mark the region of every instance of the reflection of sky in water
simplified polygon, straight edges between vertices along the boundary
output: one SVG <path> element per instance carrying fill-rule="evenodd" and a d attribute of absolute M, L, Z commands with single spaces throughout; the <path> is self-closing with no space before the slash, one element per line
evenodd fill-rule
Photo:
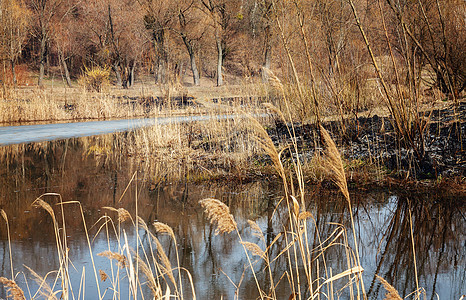
<path fill-rule="evenodd" d="M 214 197 L 228 204 L 237 221 L 242 238 L 246 241 L 258 243 L 263 250 L 265 245 L 254 237 L 246 223 L 247 219 L 254 219 L 265 234 L 270 231 L 271 239 L 282 230 L 287 217 L 285 209 L 274 209 L 282 190 L 264 181 L 246 184 L 170 185 L 150 192 L 143 182 L 137 182 L 139 214 L 149 225 L 155 220 L 169 224 L 177 236 L 181 265 L 191 271 L 198 299 L 234 299 L 235 287 L 230 281 L 240 285 L 239 299 L 256 299 L 257 293 L 256 286 L 248 267 L 242 280 L 242 272 L 248 264 L 236 233 L 215 236 L 215 227 L 208 223 L 197 202 L 203 198 Z M 12 247 L 15 272 L 25 272 L 31 291 L 35 291 L 37 286 L 23 265 L 28 266 L 42 276 L 58 267 L 58 260 L 48 215 L 30 206 L 31 201 L 44 192 L 60 192 L 65 200 L 79 200 L 83 205 L 89 227 L 105 213 L 104 206 L 124 207 L 134 214 L 135 188 L 131 186 L 120 204 L 116 203 L 130 180 L 132 173 L 123 165 L 98 165 L 93 159 L 83 155 L 79 147 L 73 144 L 69 147 L 66 165 L 60 161 L 61 153 L 48 156 L 50 173 L 44 180 L 44 161 L 35 162 L 35 170 L 27 173 L 31 178 L 20 177 L 21 166 L 9 165 L 10 172 L 0 164 L 0 207 L 8 213 L 13 241 Z M 365 269 L 364 278 L 366 291 L 371 290 L 371 298 L 383 299 L 385 292 L 376 282 L 371 289 L 375 270 L 380 269 L 380 275 L 394 274 L 394 278 L 386 278 L 400 291 L 412 292 L 415 287 L 412 269 L 412 249 L 407 226 L 406 200 L 383 192 L 374 192 L 363 195 L 352 195 L 362 265 Z M 419 273 L 419 285 L 427 290 L 430 300 L 435 280 L 436 291 L 442 299 L 458 299 L 465 290 L 465 223 L 458 211 L 422 198 L 413 204 L 413 220 L 416 237 L 420 235 L 417 257 Z M 95 277 L 78 211 L 71 208 L 67 216 L 71 265 L 70 270 L 75 296 L 79 291 L 81 272 L 85 269 L 86 299 L 95 299 L 96 287 Z M 314 197 L 309 209 L 317 220 L 320 232 L 324 237 L 338 227 L 328 222 L 342 223 L 350 229 L 346 205 L 339 195 L 323 193 Z M 93 242 L 93 252 L 97 271 L 101 269 L 111 276 L 109 259 L 95 255 L 108 249 L 106 234 L 101 234 Z M 332 247 L 326 254 L 326 260 L 334 275 L 347 269 L 343 247 Z M 0 228 L 1 276 L 11 277 L 6 230 L 4 224 Z M 176 265 L 175 247 L 169 237 L 161 236 L 160 240 L 172 263 Z M 126 271 L 120 269 L 121 299 L 129 298 Z M 286 279 L 279 284 L 278 299 L 287 299 L 290 294 Z M 280 275 L 286 270 L 286 260 L 278 259 L 273 266 L 274 273 Z M 109 278 L 106 282 L 99 282 L 102 292 L 106 293 L 105 299 L 111 299 L 112 289 Z M 262 287 L 266 286 L 263 262 L 255 264 Z M 134 229 L 125 227 L 130 245 L 135 246 Z M 313 243 L 314 223 L 309 221 L 310 244 Z M 146 235 L 140 230 L 144 248 L 149 249 Z M 26 288 L 23 276 L 19 273 L 17 280 L 21 287 Z M 282 245 L 271 249 L 273 258 L 280 252 Z M 447 226 L 449 233 L 442 246 L 443 230 Z M 183 276 L 183 286 L 189 291 L 187 277 Z M 111 250 L 116 250 L 115 239 L 110 239 Z M 388 247 L 386 242 L 391 231 L 393 237 Z M 0 287 L 0 298 L 5 298 L 5 291 Z M 63 166 L 65 177 L 60 170 L 53 166 Z M 150 294 L 146 286 L 143 292 Z M 428 222 L 422 219 L 428 215 Z M 451 214 L 452 219 L 444 219 Z M 343 291 L 342 299 L 347 297 Z"/>
<path fill-rule="evenodd" d="M 219 236 L 214 235 L 215 228 L 205 222 L 203 214 L 198 210 L 185 213 L 182 217 L 192 220 L 183 232 L 176 227 L 181 264 L 191 270 L 198 299 L 212 299 L 224 294 L 224 299 L 232 299 L 235 294 L 235 289 L 230 280 L 236 284 L 240 282 L 243 270 L 247 263 L 244 252 L 235 233 Z M 359 227 L 358 235 L 360 242 L 362 264 L 366 271 L 364 279 L 368 291 L 384 245 L 383 239 L 397 208 L 397 197 L 391 196 L 385 201 L 377 200 L 364 209 L 359 208 L 359 214 L 355 220 Z M 30 273 L 21 265 L 26 265 L 43 276 L 49 271 L 57 269 L 58 263 L 55 244 L 43 242 L 31 242 L 27 240 L 12 243 L 15 272 Z M 74 293 L 78 293 L 82 271 L 85 267 L 86 299 L 95 298 L 96 285 L 93 270 L 84 236 L 73 238 L 69 245 L 71 262 L 70 271 L 73 281 Z M 464 289 L 464 265 L 456 268 L 441 270 L 437 278 L 436 289 L 441 299 L 455 299 Z M 100 268 L 111 277 L 111 271 L 109 260 L 96 254 L 109 249 L 105 235 L 101 234 L 93 241 L 93 251 L 97 272 Z M 263 248 L 263 243 L 251 235 L 251 231 L 245 221 L 249 214 L 246 208 L 237 207 L 234 211 L 243 239 L 247 241 L 256 242 Z M 256 296 L 255 285 L 248 268 L 241 283 L 240 291 L 241 299 L 249 299 Z M 419 275 L 419 284 L 431 294 L 433 283 L 433 271 L 430 266 L 427 273 Z M 327 262 L 334 272 L 344 271 L 346 260 L 333 256 L 329 252 Z M 173 245 L 170 238 L 163 236 L 159 238 L 171 259 L 172 265 L 176 265 Z M 2 276 L 9 276 L 8 254 L 4 252 L 7 246 L 6 241 L 2 241 L 3 246 L 0 252 L 3 259 Z M 128 287 L 125 270 L 120 269 L 121 297 L 127 299 Z M 104 282 L 99 282 L 100 288 L 109 298 L 112 293 L 111 278 Z M 266 234 L 268 221 L 266 215 L 257 217 L 257 223 Z M 134 230 L 125 226 L 129 243 L 134 246 L 135 242 Z M 438 255 L 434 251 L 426 263 L 435 265 L 435 260 Z M 140 236 L 144 243 L 145 250 L 149 251 L 144 231 L 140 230 Z M 118 251 L 115 240 L 110 240 L 110 250 Z M 32 291 L 37 287 L 30 278 L 28 283 Z M 276 211 L 273 222 L 277 222 L 280 217 L 280 211 Z M 19 275 L 17 281 L 24 287 L 23 275 Z M 377 299 L 383 299 L 384 291 L 380 288 Z M 264 264 L 256 264 L 256 271 L 261 272 Z M 280 265 L 276 271 L 284 272 L 284 264 Z M 189 283 L 184 275 L 184 287 L 188 287 Z M 281 296 L 286 297 L 290 292 L 282 291 Z M 459 257 L 460 261 L 464 261 L 464 257 Z M 117 268 L 114 261 L 114 273 Z M 281 229 L 274 228 L 275 233 Z M 408 278 L 397 278 L 402 281 Z M 150 293 L 147 287 L 144 292 Z"/>

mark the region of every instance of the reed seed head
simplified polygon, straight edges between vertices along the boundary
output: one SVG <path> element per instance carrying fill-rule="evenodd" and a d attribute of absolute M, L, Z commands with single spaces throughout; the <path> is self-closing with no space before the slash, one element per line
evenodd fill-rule
<path fill-rule="evenodd" d="M 305 220 L 311 217 L 312 217 L 312 213 L 311 213 L 307 211 L 303 211 L 305 212 L 301 212 L 298 217 L 298 220 Z"/>
<path fill-rule="evenodd" d="M 235 230 L 237 225 L 233 217 L 230 213 L 229 207 L 217 199 L 208 198 L 203 200 L 199 201 L 200 205 L 203 207 L 205 212 L 208 216 L 208 218 L 212 224 L 217 223 L 217 228 L 215 234 L 229 233 Z"/>
<path fill-rule="evenodd" d="M 101 281 L 104 282 L 108 279 L 108 276 L 103 270 L 99 269 L 99 273 Z"/>
<path fill-rule="evenodd" d="M 130 214 L 126 209 L 122 208 L 118 208 L 118 209 L 111 207 L 103 207 L 103 209 L 105 209 L 113 211 L 118 213 L 118 222 L 121 223 L 125 222 L 127 220 L 132 219 L 131 215 Z"/>
<path fill-rule="evenodd" d="M 0 212 L 1 215 L 7 224 L 8 224 L 8 220 L 7 215 L 3 209 L 1 209 Z"/>
<path fill-rule="evenodd" d="M 118 265 L 120 268 L 124 268 L 128 265 L 126 256 L 123 255 L 115 252 L 109 251 L 108 250 L 97 254 L 99 256 L 106 257 L 111 260 L 116 260 Z"/>
<path fill-rule="evenodd" d="M 8 298 L 12 298 L 14 300 L 24 300 L 26 299 L 24 293 L 20 287 L 19 289 L 19 287 L 14 280 L 10 280 L 4 277 L 0 277 L 0 283 L 1 283 L 5 286 L 7 291 L 10 295 L 9 294 Z"/>
<path fill-rule="evenodd" d="M 160 222 L 154 222 L 153 225 L 157 233 L 163 234 L 167 234 L 171 236 L 174 240 L 175 238 L 175 236 L 173 231 L 171 227 L 164 223 Z"/>
<path fill-rule="evenodd" d="M 241 242 L 241 243 L 243 246 L 244 247 L 254 255 L 263 258 L 265 257 L 265 253 L 257 244 L 249 242 Z"/>
<path fill-rule="evenodd" d="M 323 141 L 326 147 L 326 163 L 330 172 L 331 178 L 334 182 L 340 189 L 346 200 L 350 202 L 350 199 L 346 180 L 346 176 L 340 154 L 333 140 L 328 132 L 321 125 L 320 127 Z"/>
<path fill-rule="evenodd" d="M 383 278 L 377 275 L 376 274 L 376 278 L 381 282 L 385 289 L 386 289 L 387 293 L 385 296 L 384 300 L 403 300 L 403 299 L 399 294 L 397 290 Z"/>
<path fill-rule="evenodd" d="M 155 240 L 157 246 L 158 256 L 162 264 L 160 266 L 161 268 L 164 272 L 169 278 L 171 280 L 173 284 L 177 284 L 176 283 L 172 270 L 173 270 L 170 261 L 168 257 L 163 249 L 163 247 L 159 240 L 157 238 L 153 239 Z"/>
<path fill-rule="evenodd" d="M 41 199 L 38 199 L 32 204 L 36 207 L 41 207 L 47 211 L 52 217 L 54 220 L 55 218 L 55 216 L 52 207 L 46 202 Z"/>
<path fill-rule="evenodd" d="M 253 232 L 253 235 L 260 238 L 263 238 L 263 233 L 261 229 L 256 222 L 252 221 L 253 220 L 249 220 L 247 221 Z"/>

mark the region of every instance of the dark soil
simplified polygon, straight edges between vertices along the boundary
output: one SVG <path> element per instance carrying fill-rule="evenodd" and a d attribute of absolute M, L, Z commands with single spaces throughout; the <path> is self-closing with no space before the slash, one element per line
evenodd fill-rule
<path fill-rule="evenodd" d="M 466 177 L 466 102 L 464 100 L 457 105 L 452 104 L 447 108 L 439 110 L 431 110 L 419 116 L 427 122 L 421 136 L 418 130 L 413 129 L 415 138 L 413 142 L 397 135 L 393 127 L 393 120 L 389 118 L 382 118 L 376 115 L 372 117 L 347 120 L 345 127 L 339 122 L 328 122 L 323 125 L 332 135 L 342 152 L 344 158 L 350 161 L 358 160 L 362 162 L 376 163 L 381 166 L 393 177 L 419 179 L 435 179 L 449 177 Z M 295 124 L 296 138 L 300 147 L 300 155 L 312 156 L 316 150 L 322 151 L 319 141 L 319 135 L 315 125 L 303 125 Z M 276 145 L 291 143 L 286 124 L 278 122 L 275 128 L 268 131 Z"/>

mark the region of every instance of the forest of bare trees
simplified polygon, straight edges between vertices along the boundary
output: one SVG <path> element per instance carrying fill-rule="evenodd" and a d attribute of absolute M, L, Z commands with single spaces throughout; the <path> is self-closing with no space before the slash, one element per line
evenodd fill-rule
<path fill-rule="evenodd" d="M 35 75 L 33 84 L 42 85 L 45 77 L 54 74 L 61 77 L 70 87 L 86 68 L 97 66 L 111 70 L 113 83 L 123 88 L 131 86 L 140 75 L 152 76 L 154 83 L 169 83 L 191 77 L 190 84 L 199 85 L 202 77 L 211 79 L 219 86 L 238 79 L 249 80 L 256 78 L 266 81 L 275 76 L 286 82 L 297 85 L 296 94 L 310 93 L 316 105 L 321 97 L 339 99 L 339 104 L 344 106 L 349 94 L 356 98 L 362 88 L 360 79 L 381 76 L 389 85 L 402 82 L 405 89 L 416 89 L 421 83 L 438 89 L 450 97 L 459 97 L 466 86 L 466 5 L 464 0 L 382 0 L 372 1 L 350 0 L 117 0 L 0 0 L 0 56 L 2 63 L 2 84 L 17 85 L 17 66 Z M 399 90 L 394 92 L 400 95 L 405 91 Z"/>

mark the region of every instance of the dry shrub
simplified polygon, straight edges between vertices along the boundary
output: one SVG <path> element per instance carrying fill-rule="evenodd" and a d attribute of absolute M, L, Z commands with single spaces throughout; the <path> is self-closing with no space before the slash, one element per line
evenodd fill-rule
<path fill-rule="evenodd" d="M 101 92 L 103 89 L 109 85 L 110 69 L 106 67 L 94 66 L 90 68 L 84 67 L 83 75 L 79 78 L 78 82 L 83 86 L 89 91 Z"/>

